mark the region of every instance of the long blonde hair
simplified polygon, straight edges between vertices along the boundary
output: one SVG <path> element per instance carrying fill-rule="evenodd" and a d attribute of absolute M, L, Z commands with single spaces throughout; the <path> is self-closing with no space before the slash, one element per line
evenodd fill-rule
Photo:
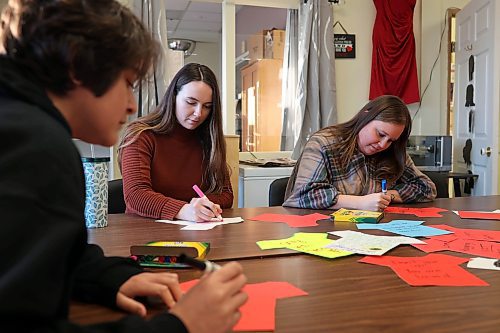
<path fill-rule="evenodd" d="M 203 165 L 202 186 L 207 193 L 218 193 L 222 192 L 223 187 L 229 180 L 229 170 L 226 160 L 226 146 L 223 134 L 222 125 L 222 116 L 220 96 L 220 92 L 215 74 L 207 66 L 194 63 L 189 63 L 179 70 L 172 80 L 159 106 L 153 112 L 130 123 L 127 127 L 120 141 L 118 152 L 118 160 L 121 169 L 122 161 L 122 150 L 136 140 L 143 131 L 150 130 L 157 134 L 169 134 L 177 123 L 177 119 L 175 114 L 176 106 L 176 97 L 183 86 L 193 81 L 200 81 L 206 83 L 212 90 L 212 109 L 208 117 L 196 130 L 199 134 L 201 141 L 203 153 Z"/>

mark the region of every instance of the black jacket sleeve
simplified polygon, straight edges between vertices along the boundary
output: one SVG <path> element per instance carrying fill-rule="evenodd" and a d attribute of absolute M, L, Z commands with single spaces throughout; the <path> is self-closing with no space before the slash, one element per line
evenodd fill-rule
<path fill-rule="evenodd" d="M 122 320 L 90 326 L 78 326 L 68 321 L 70 299 L 74 295 L 92 302 L 114 305 L 117 291 L 122 283 L 141 270 L 127 259 L 106 258 L 99 247 L 87 244 L 87 233 L 85 227 L 83 210 L 85 197 L 83 172 L 79 154 L 73 144 L 67 128 L 35 106 L 4 97 L 0 94 L 0 207 L 2 213 L 0 237 L 0 252 L 3 258 L 0 267 L 0 332 L 187 332 L 182 322 L 172 314 L 163 313 L 148 321 L 135 316 L 126 316 Z"/>
<path fill-rule="evenodd" d="M 88 243 L 75 271 L 75 282 L 73 292 L 73 296 L 77 299 L 85 302 L 102 304 L 111 307 L 115 306 L 116 295 L 121 285 L 132 276 L 143 271 L 133 260 L 125 258 L 115 257 L 105 257 L 100 247 Z"/>

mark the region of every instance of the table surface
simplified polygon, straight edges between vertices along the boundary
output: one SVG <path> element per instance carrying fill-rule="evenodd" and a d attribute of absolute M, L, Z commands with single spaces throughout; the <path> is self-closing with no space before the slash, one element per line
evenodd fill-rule
<path fill-rule="evenodd" d="M 259 240 L 285 238 L 297 232 L 323 232 L 337 230 L 357 230 L 354 224 L 326 221 L 320 221 L 318 227 L 292 228 L 282 223 L 269 223 L 246 220 L 239 224 L 220 226 L 208 231 L 180 231 L 180 226 L 159 223 L 132 215 L 109 215 L 109 227 L 89 230 L 89 242 L 101 245 L 107 255 L 128 255 L 130 245 L 141 244 L 154 240 L 185 240 L 208 241 L 212 244 L 209 256 L 212 260 L 224 260 L 237 258 L 244 268 L 249 283 L 272 281 L 286 281 L 305 291 L 310 295 L 278 300 L 276 308 L 276 332 L 461 332 L 498 332 L 500 327 L 500 272 L 490 270 L 466 269 L 491 285 L 484 287 L 412 287 L 402 280 L 388 267 L 357 263 L 364 256 L 356 255 L 334 259 L 328 259 L 303 254 L 288 250 L 276 250 L 262 251 L 254 243 Z M 445 224 L 457 227 L 496 230 L 500 230 L 500 221 L 460 219 L 453 211 L 443 212 L 443 218 L 419 218 L 412 215 L 386 214 L 382 222 L 397 219 L 426 220 L 426 225 Z M 450 210 L 492 210 L 500 208 L 500 196 L 468 197 L 448 199 L 438 199 L 432 203 L 411 205 L 411 207 L 438 207 Z M 79 303 L 72 303 L 70 318 L 79 323 L 91 323 L 120 318 L 124 314 L 98 306 Z M 304 214 L 316 212 L 331 213 L 331 211 L 316 211 L 275 207 L 225 210 L 223 216 L 240 216 L 247 218 L 263 213 Z M 423 256 L 427 254 L 405 244 L 392 250 L 387 255 L 402 256 Z M 199 272 L 189 269 L 176 270 L 182 282 L 201 276 Z M 363 230 L 368 234 L 393 235 L 383 231 Z M 445 251 L 441 253 L 462 257 L 473 257 L 465 254 Z M 162 310 L 157 306 L 149 308 L 152 314 Z"/>

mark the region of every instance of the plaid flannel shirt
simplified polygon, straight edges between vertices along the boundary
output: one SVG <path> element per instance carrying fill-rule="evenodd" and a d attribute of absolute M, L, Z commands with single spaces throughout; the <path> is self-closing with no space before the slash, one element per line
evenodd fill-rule
<path fill-rule="evenodd" d="M 372 159 L 365 156 L 360 151 L 356 150 L 348 166 L 346 171 L 341 170 L 340 159 L 342 152 L 336 151 L 332 148 L 336 138 L 318 132 L 311 137 L 304 148 L 303 152 L 292 173 L 286 190 L 284 206 L 301 208 L 324 209 L 330 209 L 336 204 L 339 194 L 348 195 L 365 195 L 381 191 L 381 181 L 374 178 L 376 167 Z M 436 188 L 434 184 L 429 178 L 416 168 L 410 157 L 406 153 L 406 164 L 402 176 L 394 182 L 388 182 L 387 189 L 398 191 L 403 202 L 423 202 L 432 201 L 436 196 Z"/>

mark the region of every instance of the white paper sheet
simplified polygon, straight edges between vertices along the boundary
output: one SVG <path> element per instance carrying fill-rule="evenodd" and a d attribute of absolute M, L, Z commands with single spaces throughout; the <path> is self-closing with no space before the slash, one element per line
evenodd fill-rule
<path fill-rule="evenodd" d="M 493 259 L 487 258 L 477 257 L 475 258 L 471 258 L 469 262 L 467 263 L 467 267 L 470 268 L 485 269 L 496 270 L 500 271 L 500 267 L 495 266 L 495 262 L 500 259 Z"/>
<path fill-rule="evenodd" d="M 367 255 L 382 255 L 393 248 L 401 244 L 425 244 L 425 242 L 414 238 L 401 236 L 376 236 L 350 230 L 330 232 L 327 233 L 341 237 L 325 247 L 330 248 L 334 248 L 350 252 Z"/>
<path fill-rule="evenodd" d="M 197 222 L 181 220 L 156 220 L 156 222 L 166 223 L 180 225 L 186 226 L 180 229 L 182 230 L 209 230 L 219 225 L 230 224 L 235 223 L 239 223 L 245 221 L 240 217 L 234 217 L 230 218 L 223 218 L 223 222 Z"/>

